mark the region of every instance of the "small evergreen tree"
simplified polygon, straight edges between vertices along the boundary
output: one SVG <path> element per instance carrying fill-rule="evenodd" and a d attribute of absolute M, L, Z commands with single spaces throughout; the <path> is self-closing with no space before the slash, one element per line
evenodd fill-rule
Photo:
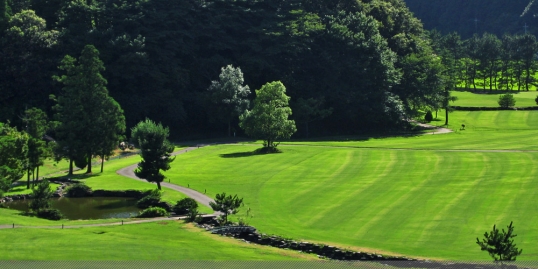
<path fill-rule="evenodd" d="M 517 256 L 521 254 L 523 250 L 518 250 L 512 239 L 518 235 L 512 233 L 514 229 L 511 222 L 506 231 L 503 228 L 501 233 L 494 224 L 493 229 L 490 233 L 485 232 L 484 237 L 481 242 L 478 238 L 476 243 L 480 246 L 482 251 L 487 251 L 492 258 L 496 261 L 515 261 Z"/>
<path fill-rule="evenodd" d="M 170 164 L 175 158 L 170 157 L 175 147 L 167 139 L 169 135 L 169 129 L 164 127 L 160 123 L 156 124 L 147 118 L 145 121 L 139 122 L 136 126 L 132 128 L 132 139 L 137 144 L 140 149 L 140 153 L 142 160 L 135 171 L 135 175 L 140 178 L 145 179 L 149 182 L 154 182 L 157 184 L 159 191 L 161 188 L 160 183 L 164 180 L 165 176 L 160 172 L 170 170 Z"/>
<path fill-rule="evenodd" d="M 234 196 L 230 195 L 226 196 L 226 193 L 223 192 L 222 194 L 217 194 L 214 202 L 210 202 L 210 205 L 213 210 L 222 212 L 223 213 L 221 225 L 224 225 L 228 223 L 228 215 L 238 213 L 238 208 L 243 204 L 243 199 L 234 194 Z"/>
<path fill-rule="evenodd" d="M 32 211 L 37 212 L 49 209 L 51 206 L 50 198 L 52 198 L 54 193 L 50 188 L 50 184 L 48 180 L 44 179 L 43 181 L 39 183 L 35 189 L 33 189 L 32 196 L 33 200 L 30 202 L 29 207 Z"/>
<path fill-rule="evenodd" d="M 508 94 L 501 95 L 500 94 L 498 103 L 500 107 L 505 108 L 514 107 L 516 102 L 516 101 L 513 95 L 508 93 Z"/>

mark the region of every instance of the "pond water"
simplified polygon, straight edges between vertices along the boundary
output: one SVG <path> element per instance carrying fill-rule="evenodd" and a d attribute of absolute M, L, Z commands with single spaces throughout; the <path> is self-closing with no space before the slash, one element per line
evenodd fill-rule
<path fill-rule="evenodd" d="M 141 210 L 136 207 L 136 199 L 119 197 L 95 197 L 73 198 L 61 197 L 63 198 L 55 198 L 51 199 L 52 207 L 58 209 L 66 218 L 71 220 L 84 219 L 95 219 L 118 218 L 128 218 L 132 215 L 136 215 Z M 23 211 L 28 211 L 28 203 L 32 200 L 16 200 L 16 201 L 5 203 L 5 205 L 12 209 Z"/>

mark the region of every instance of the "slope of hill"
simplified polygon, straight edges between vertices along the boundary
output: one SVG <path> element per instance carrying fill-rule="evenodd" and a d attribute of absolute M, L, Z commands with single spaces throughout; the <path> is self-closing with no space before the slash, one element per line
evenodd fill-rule
<path fill-rule="evenodd" d="M 472 1 L 464 0 L 404 0 L 409 8 L 423 23 L 426 29 L 436 29 L 445 34 L 449 32 L 457 31 L 464 39 L 472 36 L 475 32 L 481 35 L 484 31 L 500 35 L 507 33 L 516 34 L 525 32 L 525 25 L 527 25 L 527 31 L 534 34 L 538 34 L 538 20 L 534 16 L 538 10 L 537 3 L 533 0 L 476 0 Z"/>

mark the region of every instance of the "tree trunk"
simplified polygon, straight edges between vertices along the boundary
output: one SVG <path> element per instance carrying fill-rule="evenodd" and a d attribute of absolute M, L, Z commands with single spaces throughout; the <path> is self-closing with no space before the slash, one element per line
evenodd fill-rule
<path fill-rule="evenodd" d="M 86 174 L 91 174 L 92 172 L 92 165 L 91 160 L 92 162 L 91 154 L 89 154 L 88 159 L 87 169 Z"/>
<path fill-rule="evenodd" d="M 445 125 L 448 126 L 449 114 L 448 107 L 446 107 L 445 110 L 446 117 L 445 118 Z"/>
<path fill-rule="evenodd" d="M 228 123 L 228 137 L 231 137 L 231 120 L 229 120 Z"/>
<path fill-rule="evenodd" d="M 36 179 L 39 180 L 39 166 L 37 166 L 36 171 Z"/>
<path fill-rule="evenodd" d="M 309 124 L 307 120 L 305 123 L 306 130 L 305 128 L 306 132 L 306 138 L 309 138 Z"/>
<path fill-rule="evenodd" d="M 27 168 L 27 189 L 30 189 L 30 168 Z"/>
<path fill-rule="evenodd" d="M 104 156 L 101 156 L 101 173 L 103 173 L 104 161 Z"/>
<path fill-rule="evenodd" d="M 156 182 L 159 190 L 161 190 L 161 186 L 159 181 Z"/>
<path fill-rule="evenodd" d="M 69 170 L 68 175 L 71 176 L 73 175 L 73 160 L 74 159 L 70 158 Z"/>

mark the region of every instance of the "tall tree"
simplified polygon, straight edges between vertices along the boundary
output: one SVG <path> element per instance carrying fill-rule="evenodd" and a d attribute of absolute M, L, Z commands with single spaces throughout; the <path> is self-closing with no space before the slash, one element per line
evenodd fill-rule
<path fill-rule="evenodd" d="M 31 108 L 26 110 L 23 120 L 26 125 L 25 128 L 29 136 L 28 144 L 27 163 L 27 188 L 30 189 L 30 174 L 33 174 L 34 183 L 39 177 L 39 167 L 44 164 L 44 159 L 49 156 L 50 151 L 46 143 L 43 139 L 49 127 L 47 116 L 43 111 L 37 108 Z"/>
<path fill-rule="evenodd" d="M 10 16 L 11 10 L 7 0 L 0 0 L 0 34 L 3 30 L 4 31 L 7 26 Z"/>
<path fill-rule="evenodd" d="M 113 150 L 117 148 L 119 142 L 123 140 L 126 127 L 123 111 L 118 103 L 109 96 L 103 103 L 103 115 L 97 120 L 96 125 L 101 126 L 97 135 L 99 138 L 96 150 L 96 154 L 101 157 L 101 172 L 103 172 L 104 163 L 105 159 L 113 155 Z"/>
<path fill-rule="evenodd" d="M 231 65 L 228 66 L 221 68 L 221 72 L 218 81 L 212 81 L 210 87 L 208 88 L 210 101 L 217 106 L 216 112 L 217 118 L 221 118 L 228 124 L 228 136 L 231 136 L 231 127 L 232 121 L 242 114 L 245 110 L 249 108 L 250 102 L 248 98 L 250 94 L 250 90 L 248 85 L 243 86 L 244 80 L 240 67 L 235 68 Z"/>
<path fill-rule="evenodd" d="M 0 122 L 0 178 L 1 178 L 10 184 L 20 179 L 24 174 L 25 170 L 28 139 L 28 135 L 23 132 L 19 132 L 14 128 Z"/>
<path fill-rule="evenodd" d="M 86 173 L 92 173 L 92 165 L 91 160 L 92 156 L 103 154 L 103 149 L 109 148 L 111 144 L 110 140 L 114 140 L 120 136 L 124 129 L 124 118 L 118 105 L 108 94 L 106 86 L 107 82 L 100 73 L 104 68 L 103 62 L 99 58 L 99 53 L 93 45 L 86 45 L 79 58 L 78 62 L 72 57 L 68 55 L 64 57 L 60 69 L 65 70 L 67 74 L 55 78 L 64 84 L 63 92 L 58 101 L 56 108 L 58 112 L 57 119 L 60 123 L 58 140 L 68 152 L 66 157 L 73 161 L 75 156 L 88 158 Z M 102 139 L 107 139 L 107 143 L 103 143 Z"/>
<path fill-rule="evenodd" d="M 297 122 L 301 122 L 305 124 L 305 134 L 308 139 L 309 135 L 309 123 L 326 118 L 333 112 L 333 108 L 325 108 L 325 100 L 322 96 L 322 98 L 309 98 L 307 99 L 299 98 L 296 103 L 295 110 L 295 118 Z"/>
<path fill-rule="evenodd" d="M 171 156 L 175 146 L 168 141 L 169 129 L 164 127 L 160 123 L 156 124 L 152 121 L 148 119 L 144 121 L 139 122 L 136 126 L 131 129 L 131 134 L 132 140 L 140 149 L 140 153 L 142 160 L 135 171 L 135 175 L 140 178 L 145 179 L 149 182 L 155 182 L 157 185 L 159 190 L 161 190 L 161 186 L 160 184 L 166 177 L 160 172 L 170 170 L 170 163 L 175 160 Z"/>
<path fill-rule="evenodd" d="M 240 117 L 240 125 L 250 137 L 264 140 L 264 147 L 274 151 L 277 146 L 277 141 L 290 138 L 292 134 L 296 132 L 296 128 L 294 120 L 288 119 L 292 112 L 289 106 L 289 98 L 286 94 L 286 87 L 279 81 L 264 84 L 261 89 L 256 90 L 256 97 L 254 100 L 254 106 L 252 110 L 246 110 Z"/>
<path fill-rule="evenodd" d="M 19 13 L 15 13 L 10 19 L 2 39 L 0 39 L 0 88 L 2 88 L 2 95 L 0 95 L 0 117 L 4 120 L 10 120 L 15 124 L 22 126 L 19 117 L 27 107 L 39 107 L 43 108 L 49 106 L 47 99 L 50 93 L 54 92 L 50 82 L 50 78 L 57 63 L 56 57 L 53 53 L 56 46 L 59 33 L 54 30 L 47 30 L 45 21 L 35 14 L 34 10 L 23 10 Z"/>

